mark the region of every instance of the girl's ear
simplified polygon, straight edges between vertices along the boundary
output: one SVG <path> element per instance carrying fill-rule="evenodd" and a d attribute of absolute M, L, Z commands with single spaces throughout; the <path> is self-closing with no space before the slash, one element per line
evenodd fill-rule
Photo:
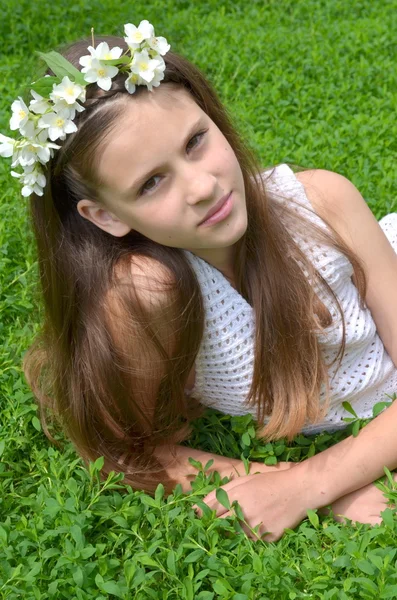
<path fill-rule="evenodd" d="M 131 231 L 131 227 L 125 223 L 119 220 L 116 216 L 102 208 L 98 203 L 87 199 L 83 199 L 78 202 L 77 209 L 80 215 L 93 223 L 98 227 L 112 235 L 118 237 L 122 237 Z"/>

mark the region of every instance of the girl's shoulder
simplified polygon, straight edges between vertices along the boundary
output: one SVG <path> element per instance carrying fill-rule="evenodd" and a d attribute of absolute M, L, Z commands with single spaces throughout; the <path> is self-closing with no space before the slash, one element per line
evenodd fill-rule
<path fill-rule="evenodd" d="M 269 192 L 287 196 L 290 195 L 299 202 L 311 208 L 321 219 L 325 219 L 339 233 L 343 233 L 343 223 L 346 210 L 352 202 L 356 201 L 359 192 L 352 182 L 344 176 L 338 173 L 324 169 L 310 169 L 294 172 L 288 164 L 284 163 L 267 170 L 262 173 L 266 188 Z"/>
<path fill-rule="evenodd" d="M 291 199 L 303 206 L 316 210 L 319 195 L 321 195 L 323 186 L 322 182 L 321 169 L 313 169 L 302 171 L 295 171 L 286 163 L 282 163 L 265 170 L 260 174 L 265 186 L 266 191 L 271 198 L 282 203 Z"/>
<path fill-rule="evenodd" d="M 312 169 L 298 172 L 286 163 L 281 163 L 270 169 L 264 171 L 261 175 L 269 201 L 288 208 L 287 215 L 296 214 L 303 218 L 302 225 L 308 220 L 324 230 L 328 228 L 322 217 L 324 213 L 320 207 L 327 201 L 321 199 L 324 194 L 321 174 L 318 173 L 319 169 Z M 296 228 L 297 222 L 293 220 L 292 225 L 294 234 L 297 234 Z M 290 222 L 287 220 L 286 225 Z"/>

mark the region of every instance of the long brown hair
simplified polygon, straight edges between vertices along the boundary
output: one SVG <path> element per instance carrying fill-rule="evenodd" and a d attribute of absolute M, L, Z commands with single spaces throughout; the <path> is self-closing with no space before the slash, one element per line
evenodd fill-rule
<path fill-rule="evenodd" d="M 163 246 L 134 231 L 121 238 L 112 236 L 80 216 L 75 206 L 81 198 L 97 198 L 95 163 L 103 141 L 120 114 L 124 101 L 135 101 L 124 89 L 125 76 L 117 75 L 109 92 L 104 92 L 95 85 L 87 86 L 86 110 L 76 117 L 77 133 L 69 135 L 48 165 L 44 197 L 31 196 L 31 219 L 37 245 L 41 290 L 45 311 L 42 329 L 23 359 L 25 376 L 40 404 L 44 429 L 49 437 L 48 416 L 54 414 L 85 460 L 105 456 L 105 471 L 121 470 L 120 461 L 125 462 L 126 482 L 152 493 L 161 479 L 169 490 L 176 483 L 166 479 L 164 471 L 149 449 L 161 443 L 176 444 L 188 438 L 191 421 L 202 413 L 202 407 L 184 394 L 187 378 L 198 352 L 204 329 L 204 309 L 199 285 L 194 272 L 181 249 Z M 197 68 L 178 54 L 170 52 L 165 55 L 166 69 L 162 85 L 171 84 L 185 88 L 221 131 L 235 152 L 243 174 L 247 202 L 248 224 L 246 232 L 236 245 L 234 281 L 238 291 L 253 307 L 256 319 L 255 358 L 252 384 L 247 403 L 263 426 L 265 416 L 270 418 L 261 433 L 270 439 L 296 434 L 307 421 L 316 422 L 324 415 L 327 407 L 319 403 L 320 387 L 324 382 L 329 389 L 327 367 L 321 354 L 317 333 L 332 323 L 331 314 L 314 292 L 302 269 L 323 286 L 338 306 L 344 328 L 343 314 L 332 290 L 293 240 L 287 223 L 298 229 L 303 226 L 312 236 L 340 250 L 352 263 L 362 302 L 365 295 L 365 276 L 359 261 L 335 232 L 328 234 L 288 208 L 288 204 L 272 200 L 266 190 L 266 182 L 259 175 L 263 170 L 253 153 L 240 137 L 212 87 Z M 168 287 L 177 330 L 175 347 L 170 351 L 161 344 L 130 278 L 126 287 L 115 276 L 117 266 L 126 274 L 133 256 L 149 258 L 164 266 L 170 275 Z M 135 353 L 141 353 L 141 342 L 146 341 L 165 365 L 165 374 L 157 392 L 156 408 L 149 419 L 142 402 L 142 393 L 131 384 Z M 110 292 L 118 296 L 123 307 L 123 337 L 133 339 L 128 356 L 119 349 L 105 314 Z M 62 54 L 78 68 L 78 58 L 87 52 L 88 41 L 84 40 L 67 47 Z M 123 39 L 108 36 L 97 39 L 126 48 Z M 341 360 L 344 350 L 344 337 L 337 359 Z M 149 92 L 138 86 L 136 94 Z"/>

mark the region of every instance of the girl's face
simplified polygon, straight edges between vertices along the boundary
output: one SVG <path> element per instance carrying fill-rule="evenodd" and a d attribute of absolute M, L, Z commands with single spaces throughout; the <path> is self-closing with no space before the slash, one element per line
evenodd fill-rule
<path fill-rule="evenodd" d="M 106 138 L 97 166 L 100 180 L 99 191 L 99 203 L 81 199 L 78 205 L 79 213 L 114 235 L 124 235 L 134 229 L 159 244 L 190 250 L 220 269 L 228 270 L 232 260 L 232 247 L 246 231 L 247 217 L 243 176 L 235 154 L 218 127 L 194 101 L 188 92 L 166 84 L 161 85 L 152 92 L 126 101 L 117 125 Z M 224 220 L 212 225 L 200 224 L 210 209 L 231 191 L 232 210 Z"/>

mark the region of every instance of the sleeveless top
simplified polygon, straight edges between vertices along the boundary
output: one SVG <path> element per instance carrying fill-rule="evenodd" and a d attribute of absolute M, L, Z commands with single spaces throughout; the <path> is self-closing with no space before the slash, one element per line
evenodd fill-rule
<path fill-rule="evenodd" d="M 390 400 L 397 388 L 397 370 L 377 333 L 375 323 L 368 308 L 360 308 L 358 291 L 351 279 L 353 269 L 349 260 L 338 251 L 320 243 L 313 243 L 294 232 L 289 232 L 332 288 L 340 303 L 345 317 L 346 335 L 345 353 L 338 369 L 339 360 L 329 368 L 330 380 L 330 402 L 327 415 L 320 423 L 306 425 L 301 431 L 308 434 L 323 431 L 334 431 L 347 426 L 343 418 L 352 416 L 342 407 L 342 402 L 348 401 L 361 419 L 373 417 L 372 408 L 377 402 Z M 219 270 L 189 251 L 183 250 L 196 274 L 202 293 L 205 311 L 205 322 L 204 333 L 195 363 L 196 375 L 195 385 L 191 391 L 185 390 L 186 396 L 194 396 L 201 404 L 231 415 L 254 414 L 255 408 L 245 406 L 253 375 L 255 328 L 255 318 L 253 308 L 231 285 Z M 288 165 L 282 164 L 275 167 L 270 178 L 266 170 L 266 190 L 270 195 L 273 191 L 284 202 L 291 198 L 298 201 L 301 206 L 292 204 L 294 210 L 303 211 L 303 215 L 328 231 L 328 227 L 316 213 L 305 210 L 305 206 L 314 210 L 305 193 L 304 188 Z M 321 349 L 327 365 L 335 358 L 340 347 L 342 332 L 342 324 L 334 305 L 322 288 L 314 284 L 315 291 L 332 315 L 334 323 L 318 335 Z M 393 247 L 397 252 L 397 212 L 380 219 L 379 224 Z M 323 384 L 319 402 L 325 398 L 325 385 Z"/>

